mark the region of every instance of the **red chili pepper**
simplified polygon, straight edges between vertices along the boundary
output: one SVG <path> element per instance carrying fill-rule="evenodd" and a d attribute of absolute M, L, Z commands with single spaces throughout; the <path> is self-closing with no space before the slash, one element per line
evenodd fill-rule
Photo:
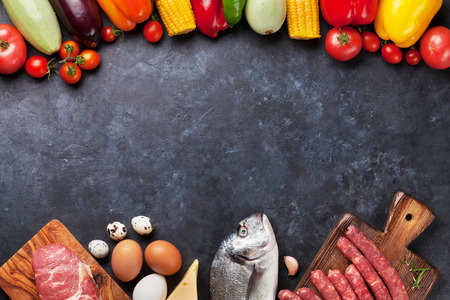
<path fill-rule="evenodd" d="M 337 27 L 341 27 L 345 25 L 366 25 L 372 23 L 374 20 L 377 12 L 378 0 L 321 0 L 320 5 L 322 14 L 326 22 L 331 25 Z"/>
<path fill-rule="evenodd" d="M 223 9 L 222 0 L 193 0 L 191 1 L 193 9 L 197 27 L 202 33 L 212 38 L 216 38 L 219 32 L 228 28 L 229 26 L 224 16 Z"/>

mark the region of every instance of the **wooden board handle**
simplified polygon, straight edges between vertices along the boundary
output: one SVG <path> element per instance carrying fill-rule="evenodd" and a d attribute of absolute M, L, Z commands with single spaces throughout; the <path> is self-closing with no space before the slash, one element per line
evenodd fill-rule
<path fill-rule="evenodd" d="M 435 218 L 434 212 L 424 204 L 418 200 L 400 191 L 395 196 L 389 211 L 384 230 L 384 234 L 390 243 L 389 247 L 393 247 L 396 249 L 401 249 L 401 247 L 406 247 L 415 239 L 432 223 Z"/>

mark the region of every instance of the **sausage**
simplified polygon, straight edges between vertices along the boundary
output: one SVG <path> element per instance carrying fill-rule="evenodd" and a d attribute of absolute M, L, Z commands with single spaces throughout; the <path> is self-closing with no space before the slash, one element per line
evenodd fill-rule
<path fill-rule="evenodd" d="M 314 293 L 314 291 L 308 288 L 299 288 L 301 289 L 297 290 L 296 294 L 300 296 L 303 300 L 321 300 L 321 298 Z"/>
<path fill-rule="evenodd" d="M 362 253 L 378 272 L 380 276 L 384 281 L 391 295 L 393 300 L 408 300 L 409 298 L 404 284 L 398 273 L 383 254 L 379 250 L 373 242 L 369 239 L 354 225 L 350 225 L 345 235 Z"/>
<path fill-rule="evenodd" d="M 339 293 L 342 299 L 343 300 L 357 300 L 356 294 L 354 292 L 348 281 L 342 273 L 338 270 L 329 270 L 327 277 L 328 277 Z"/>
<path fill-rule="evenodd" d="M 342 237 L 337 241 L 337 246 L 347 259 L 348 258 L 354 264 L 366 281 L 372 290 L 377 300 L 392 300 L 386 287 L 374 268 L 371 264 L 347 238 Z"/>
<path fill-rule="evenodd" d="M 281 300 L 303 300 L 300 296 L 293 292 L 289 290 L 281 290 L 278 294 L 278 298 Z"/>
<path fill-rule="evenodd" d="M 321 270 L 316 270 L 311 272 L 311 280 L 314 285 L 325 300 L 341 300 L 341 299 L 338 293 L 332 283 Z"/>
<path fill-rule="evenodd" d="M 363 278 L 357 269 L 353 264 L 350 264 L 347 268 L 344 273 L 345 278 L 346 277 L 354 291 L 357 296 L 358 300 L 374 300 L 374 299 L 370 293 L 365 282 Z"/>

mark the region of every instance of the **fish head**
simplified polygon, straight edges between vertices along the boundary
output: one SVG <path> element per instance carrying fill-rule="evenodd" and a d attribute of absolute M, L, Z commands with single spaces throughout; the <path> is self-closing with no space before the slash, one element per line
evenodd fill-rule
<path fill-rule="evenodd" d="M 236 229 L 230 233 L 226 240 L 226 246 L 228 254 L 233 260 L 242 261 L 251 261 L 259 259 L 275 248 L 277 248 L 276 238 L 269 220 L 265 214 L 255 213 L 240 222 Z"/>

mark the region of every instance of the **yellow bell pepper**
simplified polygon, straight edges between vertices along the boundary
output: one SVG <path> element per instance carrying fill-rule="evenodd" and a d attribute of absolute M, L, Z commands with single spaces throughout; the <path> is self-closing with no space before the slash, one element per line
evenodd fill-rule
<path fill-rule="evenodd" d="M 405 48 L 409 47 L 418 41 L 427 28 L 433 18 L 442 5 L 443 0 L 379 0 L 377 14 L 374 22 L 375 30 L 378 36 L 385 40 L 392 40 L 398 47 Z"/>

